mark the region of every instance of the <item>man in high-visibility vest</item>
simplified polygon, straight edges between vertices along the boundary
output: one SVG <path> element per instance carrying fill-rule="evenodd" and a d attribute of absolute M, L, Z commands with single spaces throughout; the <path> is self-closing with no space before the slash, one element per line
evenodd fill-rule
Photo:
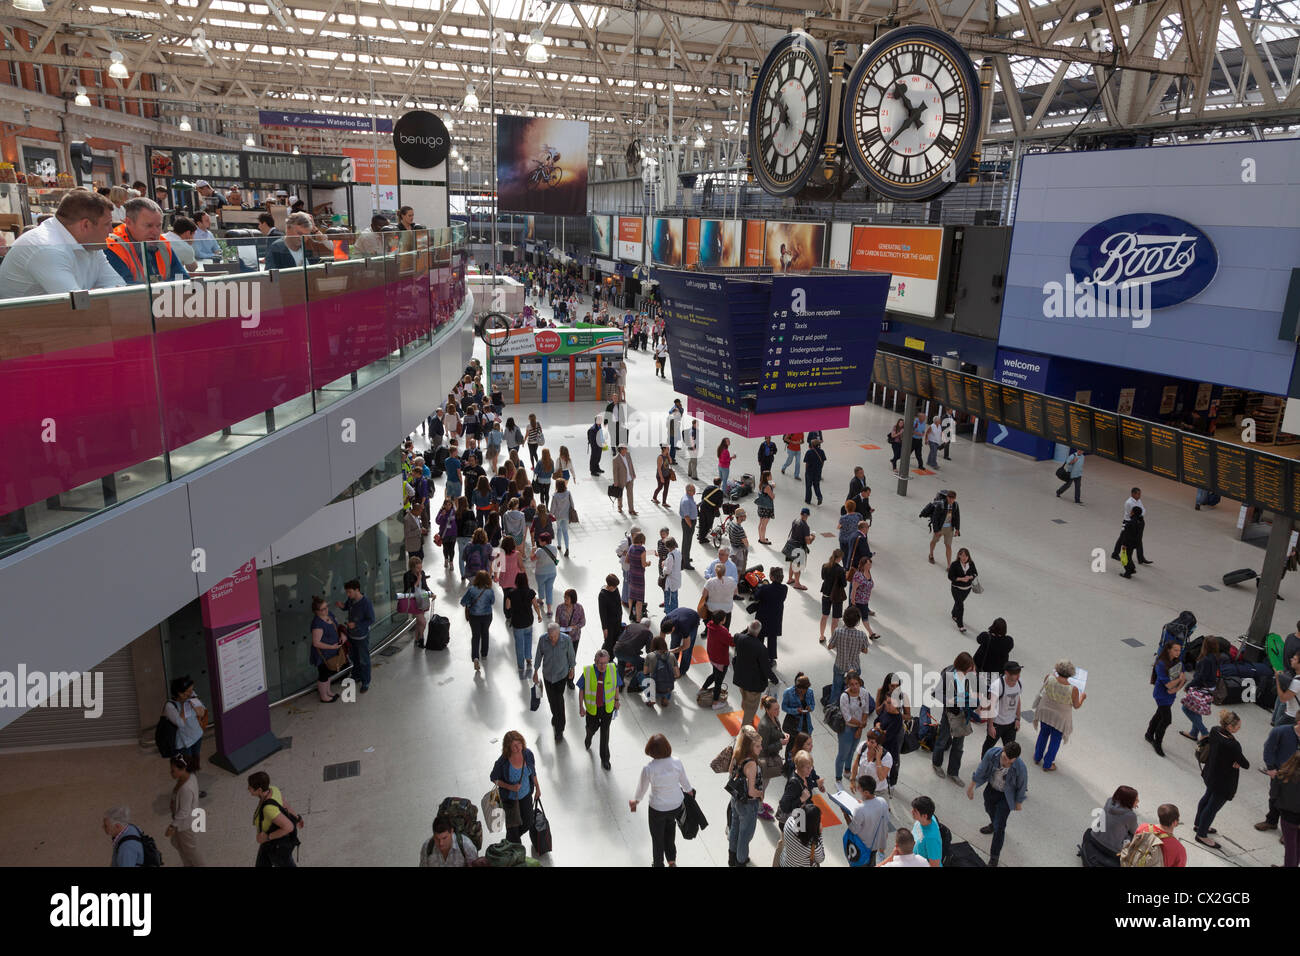
<path fill-rule="evenodd" d="M 590 750 L 592 739 L 598 729 L 600 734 L 600 754 L 602 766 L 605 770 L 611 769 L 609 746 L 609 729 L 614 714 L 620 707 L 619 691 L 623 682 L 616 669 L 610 666 L 610 654 L 602 648 L 596 652 L 593 665 L 586 666 L 577 685 L 579 706 L 584 710 L 586 717 L 585 747 Z"/>
<path fill-rule="evenodd" d="M 124 206 L 125 220 L 114 228 L 107 238 L 105 253 L 110 264 L 127 284 L 141 284 L 147 281 L 163 281 L 188 278 L 188 274 L 168 240 L 162 237 L 162 211 L 156 202 L 143 197 L 129 200 Z"/>

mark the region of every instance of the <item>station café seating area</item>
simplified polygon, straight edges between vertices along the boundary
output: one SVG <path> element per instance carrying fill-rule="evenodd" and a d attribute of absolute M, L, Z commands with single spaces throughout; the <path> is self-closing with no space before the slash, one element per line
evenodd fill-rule
<path fill-rule="evenodd" d="M 346 259 L 352 236 L 330 234 L 337 258 L 283 271 L 241 271 L 237 258 L 208 267 L 197 279 L 0 301 L 0 448 L 0 555 L 204 465 L 311 414 L 439 341 L 465 299 L 465 227 L 447 229 L 383 234 L 384 254 Z"/>

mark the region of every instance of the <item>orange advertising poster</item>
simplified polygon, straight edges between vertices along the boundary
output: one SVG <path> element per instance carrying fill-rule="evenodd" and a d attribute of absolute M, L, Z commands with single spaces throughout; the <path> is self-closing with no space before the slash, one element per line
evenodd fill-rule
<path fill-rule="evenodd" d="M 396 151 L 382 149 L 378 151 L 378 170 L 376 174 L 375 151 L 370 149 L 352 148 L 342 148 L 341 154 L 354 160 L 355 182 L 395 186 L 399 183 Z"/>
<path fill-rule="evenodd" d="M 858 225 L 853 228 L 849 269 L 857 271 L 877 271 L 910 278 L 938 280 L 943 239 L 943 227 L 866 226 Z"/>
<path fill-rule="evenodd" d="M 765 257 L 764 239 L 766 222 L 762 220 L 746 220 L 745 225 L 744 263 L 745 267 L 760 267 L 764 265 Z"/>
<path fill-rule="evenodd" d="M 687 218 L 686 223 L 685 254 L 685 260 L 684 264 L 686 268 L 692 268 L 698 265 L 699 259 L 700 229 L 700 218 Z"/>
<path fill-rule="evenodd" d="M 643 239 L 643 220 L 639 217 L 619 217 L 619 232 L 618 237 L 620 242 L 641 243 Z"/>

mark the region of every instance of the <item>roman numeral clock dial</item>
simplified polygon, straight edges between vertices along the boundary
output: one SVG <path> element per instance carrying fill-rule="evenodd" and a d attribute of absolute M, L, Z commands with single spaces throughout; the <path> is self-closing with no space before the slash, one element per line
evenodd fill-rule
<path fill-rule="evenodd" d="M 922 201 L 939 195 L 956 180 L 942 174 L 951 165 L 955 173 L 963 172 L 980 136 L 980 100 L 977 74 L 967 53 L 948 34 L 931 27 L 903 27 L 887 33 L 866 49 L 852 70 L 845 91 L 843 121 L 849 156 L 860 177 L 876 192 L 896 201 Z"/>
<path fill-rule="evenodd" d="M 828 118 L 829 72 L 825 56 L 819 44 L 803 31 L 797 31 L 784 37 L 772 48 L 759 71 L 752 95 L 748 133 L 749 154 L 755 179 L 767 193 L 778 196 L 793 195 L 802 189 L 819 161 Z"/>

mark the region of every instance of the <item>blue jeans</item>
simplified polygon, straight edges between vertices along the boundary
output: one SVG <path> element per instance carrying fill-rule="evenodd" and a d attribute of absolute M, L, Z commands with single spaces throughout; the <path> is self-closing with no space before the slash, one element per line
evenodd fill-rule
<path fill-rule="evenodd" d="M 357 683 L 363 688 L 368 688 L 371 678 L 371 667 L 369 637 L 349 637 L 349 653 L 353 666 L 353 675 Z"/>
<path fill-rule="evenodd" d="M 552 606 L 554 602 L 553 599 L 554 583 L 557 575 L 553 570 L 548 574 L 539 572 L 535 575 L 538 594 L 541 601 L 548 607 Z"/>
<path fill-rule="evenodd" d="M 1034 757 L 1035 764 L 1041 761 L 1043 769 L 1050 769 L 1053 765 L 1062 740 L 1063 735 L 1061 731 L 1046 724 L 1042 724 L 1035 746 Z"/>
<path fill-rule="evenodd" d="M 840 698 L 844 690 L 845 682 L 845 672 L 840 669 L 837 665 L 833 665 L 833 676 L 830 702 L 834 705 L 838 707 Z"/>
<path fill-rule="evenodd" d="M 446 494 L 454 500 L 462 496 L 462 481 L 453 481 L 449 479 L 446 484 Z"/>
<path fill-rule="evenodd" d="M 1198 738 L 1208 735 L 1208 730 L 1201 715 L 1192 711 L 1184 704 L 1182 708 L 1183 713 L 1188 717 L 1191 722 L 1192 728 L 1192 735 Z"/>
<path fill-rule="evenodd" d="M 729 850 L 739 864 L 746 864 L 749 859 L 749 845 L 755 832 L 761 800 L 755 799 L 738 800 L 733 798 L 731 802 L 732 815 L 729 833 Z"/>
<path fill-rule="evenodd" d="M 664 594 L 664 613 L 667 614 L 675 611 L 678 607 L 678 591 L 665 589 Z"/>
<path fill-rule="evenodd" d="M 725 494 L 729 475 L 729 466 L 725 467 L 719 466 L 719 475 L 721 478 L 722 488 Z"/>
<path fill-rule="evenodd" d="M 698 633 L 698 627 L 685 635 L 684 641 L 682 632 L 676 629 L 673 633 L 670 649 L 676 651 L 681 648 L 681 658 L 679 662 L 679 670 L 681 677 L 685 676 L 691 663 L 691 659 Z"/>
<path fill-rule="evenodd" d="M 929 453 L 928 456 L 928 468 L 938 468 L 937 459 L 937 455 L 940 447 L 938 443 L 932 442 L 928 442 Z"/>
<path fill-rule="evenodd" d="M 856 728 L 846 726 L 845 730 L 838 734 L 838 748 L 835 763 L 835 778 L 838 783 L 846 772 L 851 771 L 853 750 L 860 739 L 854 735 Z"/>
<path fill-rule="evenodd" d="M 515 644 L 517 665 L 521 670 L 525 667 L 525 660 L 532 658 L 532 649 L 533 629 L 530 624 L 528 627 L 518 628 L 513 628 Z"/>
<path fill-rule="evenodd" d="M 1007 802 L 1006 793 L 995 790 L 992 786 L 986 786 L 984 790 L 984 803 L 986 812 L 989 816 L 994 829 L 989 856 L 992 858 L 999 858 L 1005 836 L 1005 832 L 1011 809 Z"/>
<path fill-rule="evenodd" d="M 556 532 L 555 543 L 558 547 L 563 541 L 563 549 L 567 552 L 569 548 L 569 520 L 566 518 L 557 518 L 555 521 Z"/>
<path fill-rule="evenodd" d="M 793 461 L 795 468 L 794 477 L 797 479 L 801 477 L 801 458 L 798 450 L 786 449 L 786 459 L 781 470 L 783 474 Z"/>
<path fill-rule="evenodd" d="M 465 560 L 465 549 L 472 543 L 472 538 L 468 537 L 459 537 L 456 539 L 457 545 L 457 561 L 459 574 L 462 579 L 466 577 Z"/>

